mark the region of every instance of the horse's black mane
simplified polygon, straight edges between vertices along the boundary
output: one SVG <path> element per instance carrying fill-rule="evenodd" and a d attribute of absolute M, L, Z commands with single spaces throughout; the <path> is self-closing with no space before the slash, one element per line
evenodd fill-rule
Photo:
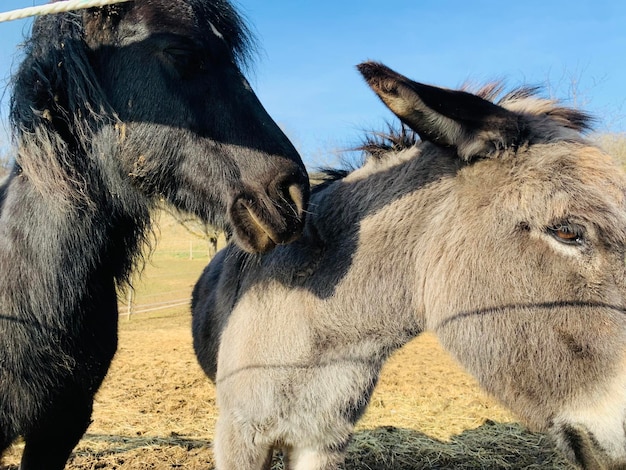
<path fill-rule="evenodd" d="M 43 125 L 51 130 L 64 130 L 62 137 L 67 141 L 74 140 L 76 144 L 82 139 L 72 139 L 70 136 L 90 134 L 86 128 L 75 128 L 99 111 L 106 104 L 89 62 L 83 40 L 83 30 L 79 15 L 74 12 L 37 18 L 33 26 L 31 38 L 24 45 L 24 59 L 13 78 L 13 92 L 10 105 L 10 119 L 15 138 L 25 134 L 34 133 L 36 128 Z M 72 118 L 74 114 L 79 114 L 81 119 Z"/>
<path fill-rule="evenodd" d="M 223 35 L 233 54 L 240 66 L 245 66 L 249 65 L 256 50 L 256 42 L 245 20 L 233 7 L 229 2 L 222 0 L 217 0 L 209 2 L 201 2 L 197 0 L 189 0 L 196 13 L 203 28 L 210 27 L 211 23 Z"/>

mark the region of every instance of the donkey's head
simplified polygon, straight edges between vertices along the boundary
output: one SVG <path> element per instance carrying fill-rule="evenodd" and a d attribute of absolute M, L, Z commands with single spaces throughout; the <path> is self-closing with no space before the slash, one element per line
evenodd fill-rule
<path fill-rule="evenodd" d="M 308 194 L 308 177 L 298 153 L 260 103 L 240 70 L 250 51 L 250 39 L 245 25 L 227 0 L 136 0 L 131 2 L 73 14 L 54 15 L 36 20 L 26 58 L 17 75 L 13 103 L 13 118 L 17 125 L 20 139 L 47 131 L 70 164 L 67 154 L 92 155 L 110 168 L 116 166 L 129 183 L 145 195 L 165 198 L 180 209 L 187 210 L 216 225 L 231 225 L 236 241 L 247 251 L 261 252 L 294 239 L 301 231 Z M 75 179 L 82 169 L 66 170 L 69 177 Z M 24 172 L 32 170 L 25 161 Z"/>
<path fill-rule="evenodd" d="M 582 113 L 557 106 L 554 102 L 538 99 L 528 90 L 509 94 L 497 104 L 475 95 L 432 87 L 412 81 L 377 63 L 364 63 L 359 68 L 372 88 L 394 113 L 423 138 L 422 156 L 435 165 L 438 159 L 458 162 L 456 173 L 442 177 L 441 203 L 429 224 L 430 235 L 423 240 L 428 256 L 422 299 L 428 326 L 436 331 L 443 345 L 478 378 L 481 384 L 534 427 L 551 432 L 570 459 L 587 468 L 626 468 L 626 176 L 610 157 L 580 136 L 589 119 Z"/>

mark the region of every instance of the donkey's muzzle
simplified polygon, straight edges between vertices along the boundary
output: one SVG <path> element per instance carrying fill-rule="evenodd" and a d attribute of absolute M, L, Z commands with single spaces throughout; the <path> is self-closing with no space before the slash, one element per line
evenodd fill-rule
<path fill-rule="evenodd" d="M 308 203 L 309 193 L 308 178 L 304 172 L 286 176 L 278 177 L 262 190 L 243 192 L 236 197 L 230 208 L 230 219 L 233 227 L 235 242 L 246 251 L 254 253 L 263 253 L 269 251 L 278 245 L 286 244 L 295 240 L 301 235 L 304 225 L 306 208 Z"/>

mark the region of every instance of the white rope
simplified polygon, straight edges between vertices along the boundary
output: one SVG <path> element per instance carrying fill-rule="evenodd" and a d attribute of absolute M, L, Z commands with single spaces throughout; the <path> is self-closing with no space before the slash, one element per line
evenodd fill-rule
<path fill-rule="evenodd" d="M 39 6 L 29 7 L 11 11 L 4 13 L 0 13 L 0 22 L 5 22 L 34 16 L 52 14 L 87 8 L 100 7 L 113 4 L 126 2 L 130 0 L 67 0 Z"/>

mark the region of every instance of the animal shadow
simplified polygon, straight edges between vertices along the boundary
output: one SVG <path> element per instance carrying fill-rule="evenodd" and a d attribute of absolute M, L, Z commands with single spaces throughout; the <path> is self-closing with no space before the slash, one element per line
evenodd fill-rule
<path fill-rule="evenodd" d="M 91 470 L 95 469 L 118 470 L 162 470 L 180 468 L 187 470 L 213 470 L 211 440 L 192 438 L 174 432 L 164 436 L 98 434 L 86 433 L 80 443 L 74 450 L 66 466 L 66 470 Z M 0 470 L 19 470 L 19 465 L 13 463 L 5 464 L 0 463 Z M 19 448 L 23 448 L 23 440 L 13 445 Z"/>
<path fill-rule="evenodd" d="M 389 426 L 356 432 L 347 450 L 347 455 L 343 470 L 520 470 L 575 470 L 564 458 L 545 434 L 530 432 L 517 423 L 500 423 L 489 421 L 476 429 L 468 430 L 445 441 L 437 440 L 419 431 Z M 165 437 L 119 436 L 87 433 L 84 438 L 94 444 L 104 444 L 106 448 L 98 451 L 77 449 L 68 463 L 68 469 L 77 468 L 142 468 L 142 463 L 133 460 L 134 451 L 157 453 L 168 448 L 180 447 L 182 452 L 192 453 L 201 452 L 206 455 L 202 468 L 209 470 L 215 469 L 209 450 L 211 442 L 207 440 L 191 439 L 174 434 Z M 184 468 L 193 469 L 200 468 L 196 462 L 182 458 L 179 465 L 163 462 L 159 465 L 145 463 L 147 469 Z M 278 454 L 273 461 L 272 470 L 284 470 L 282 458 Z M 0 470 L 19 470 L 16 465 L 0 466 Z"/>
<path fill-rule="evenodd" d="M 399 470 L 444 469 L 448 470 L 479 469 L 558 469 L 574 469 L 561 455 L 547 436 L 540 433 L 533 433 L 516 423 L 499 423 L 488 420 L 485 424 L 475 429 L 465 431 L 451 438 L 448 442 L 435 439 L 419 431 L 392 427 L 383 427 L 357 432 L 349 449 L 344 469 Z"/>
<path fill-rule="evenodd" d="M 481 469 L 490 470 L 574 470 L 573 466 L 566 461 L 546 435 L 530 432 L 518 423 L 499 423 L 488 420 L 485 424 L 475 429 L 465 431 L 446 442 L 435 439 L 419 431 L 388 426 L 356 432 L 349 447 L 343 470 L 471 470 Z M 273 470 L 285 470 L 280 457 L 274 461 Z"/>

